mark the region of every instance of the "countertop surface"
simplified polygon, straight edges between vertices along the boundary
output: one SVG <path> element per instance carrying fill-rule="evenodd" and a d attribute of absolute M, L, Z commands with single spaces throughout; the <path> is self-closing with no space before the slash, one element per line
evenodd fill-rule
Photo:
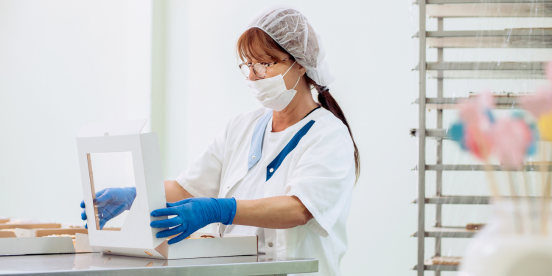
<path fill-rule="evenodd" d="M 166 260 L 110 255 L 99 253 L 79 253 L 75 254 L 32 255 L 22 256 L 0 256 L 0 275 L 136 275 L 153 275 L 157 276 L 172 275 L 280 275 L 314 272 L 318 271 L 318 259 L 274 259 L 264 255 L 209 258 Z"/>

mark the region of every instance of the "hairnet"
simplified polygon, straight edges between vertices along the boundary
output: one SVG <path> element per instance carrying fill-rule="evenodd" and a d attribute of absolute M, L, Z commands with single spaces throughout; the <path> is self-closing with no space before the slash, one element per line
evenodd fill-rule
<path fill-rule="evenodd" d="M 247 29 L 254 28 L 258 28 L 262 30 L 275 40 L 279 45 L 295 58 L 298 63 L 307 69 L 306 74 L 319 85 L 323 86 L 327 86 L 334 81 L 334 77 L 330 74 L 328 64 L 324 59 L 325 55 L 325 51 L 319 36 L 315 32 L 310 23 L 304 15 L 296 9 L 288 6 L 272 6 L 256 14 L 248 23 Z"/>

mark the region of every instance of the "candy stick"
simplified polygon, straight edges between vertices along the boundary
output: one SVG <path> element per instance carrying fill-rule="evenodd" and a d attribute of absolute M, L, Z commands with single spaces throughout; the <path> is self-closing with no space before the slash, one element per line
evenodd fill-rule
<path fill-rule="evenodd" d="M 543 197 L 542 201 L 541 218 L 541 234 L 546 236 L 548 231 L 547 229 L 548 219 L 548 211 L 549 207 L 548 204 L 548 199 L 550 191 L 550 181 L 547 181 L 546 176 L 546 168 L 548 167 L 546 164 L 546 148 L 544 143 L 541 151 L 542 163 L 540 167 L 541 171 L 542 197 Z"/>
<path fill-rule="evenodd" d="M 544 195 L 543 193 L 544 199 L 543 218 L 544 218 L 543 222 L 544 228 L 545 233 L 547 234 L 548 223 L 550 206 L 549 205 L 550 201 L 551 183 L 552 174 L 548 173 L 546 184 L 544 191 Z M 545 166 L 548 167 L 548 165 Z"/>
<path fill-rule="evenodd" d="M 493 202 L 497 202 L 501 199 L 499 187 L 497 183 L 493 169 L 488 160 L 489 156 L 489 149 L 483 141 L 482 135 L 479 130 L 474 132 L 475 139 L 479 149 L 481 150 L 481 155 L 484 163 L 484 167 L 488 178 Z M 514 202 L 514 223 L 516 226 L 517 232 L 520 233 L 522 232 L 521 223 L 519 223 L 519 207 Z M 516 188 L 512 189 L 513 194 L 515 194 L 515 189 Z M 498 214 L 502 216 L 506 214 Z"/>
<path fill-rule="evenodd" d="M 500 198 L 500 193 L 495 177 L 493 173 L 493 169 L 490 164 L 488 160 L 489 152 L 489 150 L 483 141 L 482 134 L 478 131 L 474 131 L 475 137 L 476 142 L 481 151 L 481 156 L 483 160 L 486 173 L 487 176 L 489 180 L 490 188 L 493 200 L 498 201 Z"/>
<path fill-rule="evenodd" d="M 501 200 L 500 192 L 493 171 L 493 169 L 488 161 L 488 159 L 484 159 L 484 166 L 489 182 L 493 203 L 496 203 L 495 204 Z M 497 215 L 503 217 L 507 217 L 505 216 L 508 215 L 501 211 L 497 211 Z M 516 214 L 514 215 L 514 224 L 518 226 Z M 519 228 L 518 231 L 519 233 Z"/>
<path fill-rule="evenodd" d="M 511 195 L 512 197 L 514 209 L 514 215 L 516 219 L 519 223 L 516 223 L 516 229 L 519 234 L 523 233 L 523 218 L 521 214 L 521 206 L 519 200 L 520 199 L 516 191 L 514 181 L 513 183 L 512 171 L 508 170 L 508 177 Z"/>
<path fill-rule="evenodd" d="M 497 201 L 501 198 L 499 189 L 494 175 L 492 171 L 493 169 L 487 159 L 485 159 L 484 162 L 484 166 L 486 173 L 487 177 L 489 180 L 491 195 L 492 198 Z"/>
<path fill-rule="evenodd" d="M 538 231 L 536 227 L 537 217 L 537 208 L 536 203 L 530 196 L 530 185 L 529 178 L 527 173 L 524 169 L 522 172 L 523 180 L 523 184 L 525 192 L 525 196 L 527 197 L 528 210 L 530 210 L 530 212 L 531 216 L 530 221 L 532 232 L 532 233 L 536 233 Z"/>

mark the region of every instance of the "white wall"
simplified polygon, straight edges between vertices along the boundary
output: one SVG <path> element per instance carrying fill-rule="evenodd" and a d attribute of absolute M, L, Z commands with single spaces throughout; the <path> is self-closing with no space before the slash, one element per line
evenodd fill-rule
<path fill-rule="evenodd" d="M 410 203 L 416 194 L 416 176 L 410 170 L 416 163 L 416 141 L 408 137 L 408 129 L 417 125 L 417 106 L 411 105 L 417 94 L 416 73 L 411 72 L 415 61 L 412 21 L 409 9 L 411 3 L 392 1 L 253 1 L 249 0 L 229 1 L 166 1 L 166 19 L 168 23 L 166 30 L 166 81 L 170 84 L 164 92 L 166 108 L 159 116 L 165 116 L 165 176 L 174 179 L 210 142 L 223 129 L 230 117 L 240 112 L 259 108 L 237 67 L 235 44 L 249 18 L 260 9 L 275 3 L 293 4 L 304 12 L 321 35 L 327 51 L 327 58 L 336 81 L 331 87 L 331 92 L 341 105 L 350 123 L 362 157 L 362 175 L 355 189 L 354 201 L 348 221 L 349 251 L 344 258 L 342 266 L 343 275 L 407 275 L 415 263 L 416 249 L 415 239 L 408 237 L 415 231 L 416 207 Z"/>
<path fill-rule="evenodd" d="M 327 58 L 336 80 L 330 91 L 340 103 L 350 123 L 362 156 L 362 175 L 355 189 L 354 201 L 348 221 L 349 250 L 342 263 L 342 275 L 408 275 L 416 260 L 416 240 L 408 237 L 416 230 L 416 205 L 409 204 L 416 196 L 416 174 L 411 171 L 417 160 L 416 140 L 408 136 L 408 129 L 417 126 L 417 106 L 410 103 L 418 96 L 417 73 L 411 71 L 417 62 L 417 40 L 410 38 L 417 30 L 416 6 L 412 6 L 410 0 L 398 1 L 324 0 L 268 1 L 234 0 L 183 1 L 177 0 L 60 1 L 2 0 L 0 4 L 0 165 L 0 216 L 7 216 L 79 223 L 81 191 L 74 136 L 83 124 L 96 121 L 147 118 L 152 111 L 152 129 L 160 134 L 166 179 L 174 179 L 202 151 L 233 115 L 258 107 L 236 66 L 235 43 L 251 15 L 270 4 L 281 3 L 292 4 L 303 10 L 321 35 L 328 53 Z M 498 50 L 477 50 L 471 51 L 445 50 L 445 60 L 534 60 L 551 59 L 544 51 Z M 498 90 L 529 91 L 543 82 L 446 81 L 445 96 L 458 96 L 488 87 Z M 450 194 L 487 193 L 487 188 L 480 186 L 482 175 L 463 173 L 445 173 L 445 191 Z M 479 207 L 454 206 L 443 210 L 448 225 L 484 221 L 488 214 Z M 510 20 L 495 21 L 474 19 L 466 21 L 445 20 L 445 29 L 501 29 L 520 25 Z M 452 145 L 445 145 L 446 163 L 476 162 Z M 456 240 L 443 243 L 444 254 L 461 254 L 467 241 Z M 434 161 L 434 142 L 428 142 L 428 163 Z M 550 21 L 526 22 L 524 26 L 550 26 Z M 429 95 L 435 95 L 435 81 L 428 81 Z M 435 121 L 434 112 L 428 114 L 428 127 Z M 428 227 L 432 222 L 432 209 L 428 207 Z M 435 19 L 427 21 L 429 28 L 435 30 Z M 435 59 L 435 50 L 428 50 L 428 59 Z M 453 114 L 445 117 L 447 123 L 455 118 Z M 428 248 L 432 247 L 432 240 L 427 238 Z M 434 174 L 428 173 L 429 184 Z"/>
<path fill-rule="evenodd" d="M 81 223 L 79 203 L 83 198 L 77 157 L 75 136 L 82 125 L 92 122 L 146 118 L 150 116 L 151 72 L 151 1 L 129 1 L 90 0 L 84 1 L 58 0 L 38 1 L 2 0 L 0 4 L 0 125 L 1 132 L 0 141 L 0 216 L 75 223 Z"/>

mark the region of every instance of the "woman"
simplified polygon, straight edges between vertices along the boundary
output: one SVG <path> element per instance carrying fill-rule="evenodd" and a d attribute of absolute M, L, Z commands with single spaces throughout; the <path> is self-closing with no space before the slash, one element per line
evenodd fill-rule
<path fill-rule="evenodd" d="M 153 211 L 151 216 L 177 215 L 173 218 L 151 222 L 151 227 L 170 229 L 159 232 L 156 237 L 162 238 L 177 235 L 169 241 L 171 245 L 210 223 L 217 223 L 217 229 L 222 234 L 259 235 L 259 252 L 272 256 L 290 258 L 317 258 L 319 262 L 319 275 L 339 275 L 339 263 L 347 248 L 346 220 L 350 207 L 354 183 L 359 174 L 359 154 L 347 122 L 340 108 L 326 87 L 333 81 L 324 58 L 325 53 L 320 40 L 303 14 L 291 7 L 271 7 L 254 16 L 237 42 L 237 53 L 244 63 L 240 66 L 253 93 L 264 108 L 240 114 L 231 119 L 226 128 L 194 162 L 191 167 L 174 180 L 165 182 L 167 208 Z M 130 188 L 116 188 L 98 192 L 97 202 L 105 222 L 130 207 L 136 192 Z M 311 88 L 318 90 L 318 104 L 313 100 Z"/>

